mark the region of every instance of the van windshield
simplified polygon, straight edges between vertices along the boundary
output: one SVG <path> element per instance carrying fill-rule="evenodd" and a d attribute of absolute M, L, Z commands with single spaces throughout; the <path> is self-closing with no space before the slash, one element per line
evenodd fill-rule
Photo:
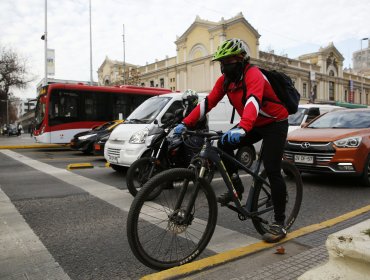
<path fill-rule="evenodd" d="M 127 118 L 125 122 L 126 123 L 143 123 L 147 124 L 152 122 L 158 115 L 171 99 L 171 97 L 165 97 L 159 96 L 157 97 L 151 98 L 142 103 L 139 107 L 136 108 Z"/>
<path fill-rule="evenodd" d="M 289 125 L 292 126 L 297 126 L 301 125 L 303 119 L 306 113 L 307 109 L 308 108 L 298 108 L 298 110 L 295 114 L 291 115 L 289 115 L 288 120 Z"/>

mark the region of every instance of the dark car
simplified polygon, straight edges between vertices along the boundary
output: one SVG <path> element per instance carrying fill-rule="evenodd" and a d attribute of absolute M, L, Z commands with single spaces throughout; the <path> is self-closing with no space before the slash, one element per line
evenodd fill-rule
<path fill-rule="evenodd" d="M 14 135 L 16 136 L 18 135 L 18 131 L 17 126 L 13 124 L 9 124 L 7 127 L 7 135 L 10 136 Z"/>
<path fill-rule="evenodd" d="M 105 144 L 107 141 L 110 135 L 110 132 L 108 133 L 97 137 L 97 139 L 94 144 L 93 148 L 93 152 L 95 155 L 99 155 L 104 156 L 104 148 Z"/>
<path fill-rule="evenodd" d="M 284 159 L 294 163 L 301 172 L 316 173 L 327 173 L 357 176 L 360 177 L 365 185 L 370 186 L 370 109 L 351 109 L 331 112 L 322 115 L 314 120 L 304 127 L 296 130 L 288 134 L 287 141 L 284 152 Z"/>
<path fill-rule="evenodd" d="M 86 154 L 89 154 L 93 152 L 94 146 L 95 141 L 101 136 L 111 132 L 116 126 L 123 122 L 122 120 L 116 120 L 114 121 L 110 121 L 88 131 L 82 132 L 77 134 L 71 139 L 70 144 L 71 149 L 81 151 Z"/>

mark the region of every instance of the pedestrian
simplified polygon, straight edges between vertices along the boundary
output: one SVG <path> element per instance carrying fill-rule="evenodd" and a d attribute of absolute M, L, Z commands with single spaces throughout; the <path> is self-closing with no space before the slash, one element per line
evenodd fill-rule
<path fill-rule="evenodd" d="M 23 127 L 22 127 L 21 123 L 18 123 L 17 128 L 17 130 L 18 134 L 16 135 L 20 136 L 22 132 Z"/>
<path fill-rule="evenodd" d="M 234 150 L 246 145 L 251 145 L 263 139 L 264 143 L 263 162 L 271 187 L 275 222 L 270 225 L 268 231 L 262 237 L 266 242 L 273 243 L 285 238 L 287 233 L 285 227 L 286 187 L 285 182 L 281 174 L 281 163 L 288 130 L 288 112 L 276 95 L 270 83 L 258 68 L 251 65 L 247 46 L 242 40 L 234 38 L 224 41 L 218 48 L 213 57 L 213 61 L 219 61 L 222 75 L 218 79 L 209 95 L 175 128 L 175 133 L 182 133 L 187 127 L 191 128 L 206 114 L 226 95 L 241 118 L 239 123 L 223 135 L 218 143 L 219 148 L 234 157 Z M 241 201 L 244 188 L 238 174 L 238 167 L 223 158 L 224 164 L 236 190 Z M 216 198 L 224 206 L 232 201 L 232 195 L 229 191 Z"/>

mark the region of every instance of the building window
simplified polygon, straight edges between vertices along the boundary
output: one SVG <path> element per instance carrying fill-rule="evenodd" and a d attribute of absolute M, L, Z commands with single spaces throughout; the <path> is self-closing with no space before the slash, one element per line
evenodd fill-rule
<path fill-rule="evenodd" d="M 164 78 L 161 78 L 160 81 L 160 87 L 163 88 L 164 88 Z"/>
<path fill-rule="evenodd" d="M 150 82 L 150 87 L 154 87 L 154 81 L 152 79 Z"/>
<path fill-rule="evenodd" d="M 334 88 L 334 82 L 330 81 L 329 82 L 329 99 L 330 101 L 334 101 L 335 100 L 334 95 L 335 95 Z"/>
<path fill-rule="evenodd" d="M 303 83 L 303 97 L 306 98 L 307 98 L 307 84 L 305 83 Z"/>

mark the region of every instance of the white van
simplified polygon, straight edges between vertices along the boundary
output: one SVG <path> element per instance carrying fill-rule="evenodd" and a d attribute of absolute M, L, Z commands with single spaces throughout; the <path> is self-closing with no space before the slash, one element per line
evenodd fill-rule
<path fill-rule="evenodd" d="M 300 104 L 296 113 L 292 115 L 289 115 L 288 121 L 289 123 L 289 128 L 288 133 L 293 131 L 299 128 L 304 124 L 309 122 L 315 118 L 320 115 L 331 111 L 340 110 L 346 109 L 346 108 L 338 106 L 326 104 L 313 104 L 309 103 L 311 104 Z"/>
<path fill-rule="evenodd" d="M 124 167 L 128 167 L 136 160 L 144 155 L 147 150 L 147 146 L 150 142 L 148 135 L 148 131 L 155 126 L 162 126 L 165 113 L 175 113 L 176 110 L 182 108 L 182 93 L 169 93 L 150 98 L 144 102 L 132 112 L 125 122 L 114 129 L 104 147 L 104 157 L 110 164 L 112 168 L 118 171 Z M 232 107 L 226 95 L 208 115 L 209 123 L 209 129 L 217 131 L 221 130 L 226 131 L 234 126 L 230 121 L 232 111 Z M 209 93 L 198 93 L 199 101 L 205 98 Z M 241 118 L 235 113 L 234 125 L 238 123 Z"/>

